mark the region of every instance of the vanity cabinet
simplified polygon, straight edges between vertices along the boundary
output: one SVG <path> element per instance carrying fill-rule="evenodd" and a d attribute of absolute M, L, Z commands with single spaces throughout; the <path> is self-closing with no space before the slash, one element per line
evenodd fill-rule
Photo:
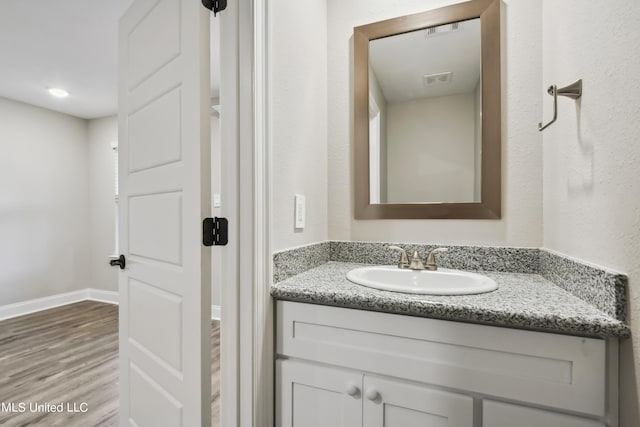
<path fill-rule="evenodd" d="M 617 340 L 605 340 L 512 329 L 293 302 L 277 301 L 276 352 L 276 426 L 283 427 L 346 426 L 351 427 L 425 427 L 617 427 Z"/>
<path fill-rule="evenodd" d="M 402 381 L 294 360 L 278 360 L 276 369 L 278 381 L 277 386 L 281 393 L 278 400 L 278 426 L 287 427 L 324 427 L 328 426 L 345 427 L 365 426 L 370 427 L 394 427 L 431 426 L 468 427 L 473 425 L 473 401 L 471 397 L 447 392 Z"/>

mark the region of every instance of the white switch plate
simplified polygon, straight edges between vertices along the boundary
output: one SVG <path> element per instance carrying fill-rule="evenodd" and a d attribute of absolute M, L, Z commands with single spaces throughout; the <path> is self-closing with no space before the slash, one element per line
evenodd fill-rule
<path fill-rule="evenodd" d="M 221 197 L 220 193 L 214 193 L 213 196 L 213 207 L 216 208 L 220 208 L 221 206 Z"/>
<path fill-rule="evenodd" d="M 306 209 L 305 202 L 305 195 L 296 194 L 294 197 L 295 201 L 295 211 L 294 215 L 295 221 L 295 229 L 303 229 L 305 226 L 305 214 Z"/>

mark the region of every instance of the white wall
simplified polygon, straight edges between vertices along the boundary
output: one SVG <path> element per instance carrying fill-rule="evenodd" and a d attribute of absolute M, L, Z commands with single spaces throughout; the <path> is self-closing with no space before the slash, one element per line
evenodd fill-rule
<path fill-rule="evenodd" d="M 272 251 L 327 239 L 327 59 L 327 49 L 326 0 L 283 0 L 275 4 L 271 1 L 269 31 L 270 50 L 269 79 L 270 105 L 269 104 L 272 189 Z M 306 196 L 306 228 L 301 231 L 294 229 L 294 196 L 297 192 Z"/>
<path fill-rule="evenodd" d="M 540 90 L 542 80 L 541 53 L 541 6 L 540 2 L 521 0 L 503 0 L 504 33 L 511 35 L 503 41 L 503 204 L 503 219 L 490 221 L 480 220 L 406 220 L 360 221 L 353 220 L 352 186 L 353 92 L 352 27 L 375 21 L 443 6 L 455 2 L 443 0 L 410 0 L 390 3 L 382 0 L 328 0 L 328 90 L 329 220 L 329 237 L 333 239 L 356 240 L 435 241 L 442 243 L 488 244 L 533 247 L 540 247 L 542 219 L 541 137 L 536 127 L 542 113 Z"/>
<path fill-rule="evenodd" d="M 89 203 L 87 125 L 85 120 L 0 98 L 0 142 L 3 151 L 0 157 L 0 305 L 8 304 L 89 287 L 90 244 L 89 235 Z"/>
<path fill-rule="evenodd" d="M 116 206 L 114 192 L 115 184 L 113 143 L 118 141 L 118 125 L 116 116 L 102 118 L 88 121 L 88 167 L 90 226 L 90 238 L 89 242 L 91 251 L 90 274 L 90 283 L 86 283 L 88 287 L 112 291 L 118 291 L 118 269 L 110 266 L 107 259 L 115 254 Z"/>
<path fill-rule="evenodd" d="M 440 202 L 474 202 L 475 158 L 475 92 L 439 97 L 422 98 L 401 102 L 387 104 L 387 119 L 388 203 Z"/>
<path fill-rule="evenodd" d="M 640 129 L 638 122 L 640 115 L 640 56 L 638 50 L 640 39 L 637 24 L 640 20 L 640 3 L 635 0 L 602 3 L 567 0 L 560 2 L 545 0 L 543 8 L 543 85 L 538 89 L 544 101 L 545 120 L 552 116 L 552 99 L 542 91 L 550 84 L 564 85 L 583 78 L 583 97 L 576 102 L 567 98 L 558 98 L 559 120 L 543 132 L 544 154 L 544 247 L 627 273 L 629 277 L 629 293 L 632 339 L 623 341 L 621 356 L 621 426 L 639 426 L 638 400 L 640 353 L 640 272 Z"/>

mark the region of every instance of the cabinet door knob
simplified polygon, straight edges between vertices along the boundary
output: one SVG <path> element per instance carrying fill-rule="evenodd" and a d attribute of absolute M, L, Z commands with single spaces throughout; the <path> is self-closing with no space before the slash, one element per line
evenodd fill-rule
<path fill-rule="evenodd" d="M 357 386 L 353 384 L 349 384 L 347 387 L 346 392 L 349 396 L 354 396 L 358 394 L 359 390 Z"/>
<path fill-rule="evenodd" d="M 366 397 L 366 398 L 372 401 L 374 401 L 381 397 L 380 396 L 379 392 L 375 389 L 368 389 L 365 395 Z"/>

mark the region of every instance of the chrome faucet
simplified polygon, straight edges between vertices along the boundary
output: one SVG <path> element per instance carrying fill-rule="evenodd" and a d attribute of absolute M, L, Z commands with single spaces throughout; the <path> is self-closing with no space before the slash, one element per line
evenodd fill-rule
<path fill-rule="evenodd" d="M 440 247 L 442 248 L 437 248 L 430 251 L 427 256 L 426 259 L 425 266 L 424 268 L 431 271 L 434 271 L 438 269 L 436 262 L 435 254 L 439 252 L 445 252 L 449 250 L 446 248 Z"/>

